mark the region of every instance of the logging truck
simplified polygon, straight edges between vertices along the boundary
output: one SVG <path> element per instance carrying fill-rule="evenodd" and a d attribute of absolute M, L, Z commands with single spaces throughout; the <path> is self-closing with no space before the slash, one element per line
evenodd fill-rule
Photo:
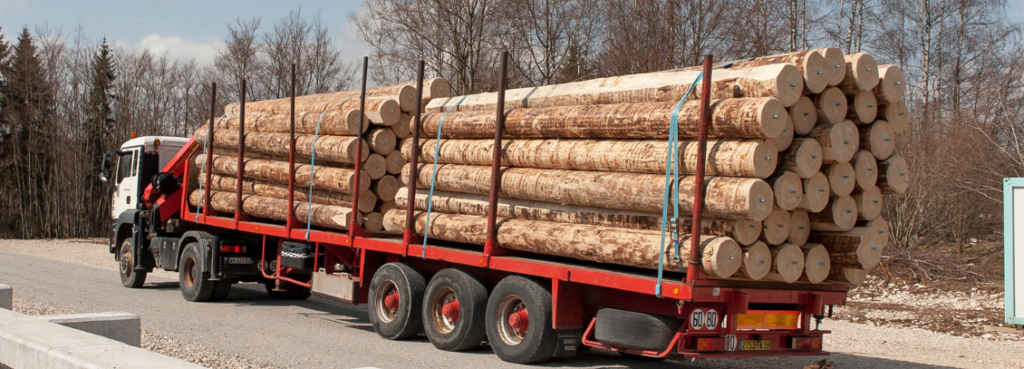
<path fill-rule="evenodd" d="M 143 287 L 147 274 L 158 268 L 178 273 L 181 295 L 190 302 L 223 301 L 235 283 L 261 283 L 274 299 L 305 299 L 313 295 L 349 304 L 365 304 L 373 329 L 385 339 L 400 340 L 424 334 L 438 350 L 463 351 L 477 348 L 486 342 L 503 361 L 538 364 L 554 357 L 573 357 L 583 348 L 599 348 L 617 352 L 626 357 L 666 358 L 670 356 L 696 358 L 828 355 L 821 345 L 825 331 L 818 327 L 835 305 L 844 305 L 849 286 L 841 283 L 792 283 L 716 278 L 705 273 L 695 251 L 687 258 L 676 246 L 671 266 L 658 271 L 506 249 L 494 242 L 495 216 L 489 216 L 485 246 L 419 238 L 411 216 L 403 233 L 367 232 L 352 215 L 345 231 L 312 225 L 310 205 L 293 197 L 295 177 L 295 124 L 293 119 L 287 173 L 286 199 L 273 200 L 275 206 L 243 208 L 243 173 L 245 124 L 239 124 L 235 193 L 222 191 L 211 200 L 211 173 L 213 150 L 196 138 L 142 137 L 127 141 L 118 152 L 104 156 L 102 178 L 114 187 L 109 249 L 119 263 L 121 283 L 130 289 Z M 415 181 L 410 181 L 407 203 L 411 215 L 416 199 Z M 498 200 L 498 182 L 492 179 L 489 196 L 491 209 Z M 496 174 L 502 159 L 498 150 L 491 161 Z M 359 173 L 362 153 L 356 146 L 355 173 Z M 501 147 L 501 125 L 497 125 L 494 147 Z M 703 204 L 703 188 L 697 185 L 693 196 Z M 273 212 L 279 221 L 251 216 Z M 699 165 L 695 183 L 703 183 L 703 165 Z M 701 224 L 697 206 L 691 224 Z M 207 137 L 214 137 L 212 113 Z M 499 94 L 497 111 L 503 111 L 503 97 Z M 244 122 L 244 100 L 237 120 Z M 337 186 L 361 184 L 358 178 Z M 217 208 L 217 202 L 234 204 Z M 419 123 L 419 105 L 414 122 Z"/>

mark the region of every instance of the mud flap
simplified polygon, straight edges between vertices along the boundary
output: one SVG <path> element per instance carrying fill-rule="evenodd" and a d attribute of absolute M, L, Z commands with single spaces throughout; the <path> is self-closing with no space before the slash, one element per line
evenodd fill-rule
<path fill-rule="evenodd" d="M 557 330 L 555 331 L 558 337 L 557 345 L 553 357 L 576 357 L 578 347 L 582 344 L 582 330 L 567 329 L 569 330 Z"/>

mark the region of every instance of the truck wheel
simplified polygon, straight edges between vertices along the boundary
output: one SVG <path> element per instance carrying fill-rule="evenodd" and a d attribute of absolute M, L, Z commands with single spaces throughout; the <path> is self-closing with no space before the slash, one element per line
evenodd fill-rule
<path fill-rule="evenodd" d="M 222 280 L 214 283 L 214 288 L 209 301 L 224 301 L 228 296 L 234 283 L 233 281 L 229 280 Z"/>
<path fill-rule="evenodd" d="M 606 308 L 597 311 L 595 327 L 595 337 L 599 342 L 613 347 L 640 350 L 655 350 L 660 351 L 666 348 L 674 337 L 681 324 L 679 320 L 672 317 Z"/>
<path fill-rule="evenodd" d="M 147 275 L 147 273 L 143 271 L 134 271 L 134 260 L 132 257 L 132 249 L 133 247 L 132 240 L 128 239 L 123 242 L 119 250 L 120 254 L 119 269 L 120 278 L 123 286 L 130 288 L 141 288 L 145 282 Z"/>
<path fill-rule="evenodd" d="M 423 329 L 423 322 L 421 313 L 424 291 L 426 283 L 425 278 L 409 265 L 401 263 L 387 263 L 377 270 L 372 279 L 369 287 L 368 304 L 369 316 L 372 327 L 381 337 L 392 340 L 398 340 L 412 338 L 418 335 Z"/>
<path fill-rule="evenodd" d="M 194 242 L 188 244 L 182 253 L 179 272 L 179 279 L 180 289 L 183 296 L 187 301 L 196 302 L 203 302 L 208 301 L 214 292 L 215 282 L 209 281 L 209 276 L 202 269 L 200 254 L 201 250 L 198 244 Z"/>
<path fill-rule="evenodd" d="M 488 340 L 495 353 L 504 361 L 525 364 L 532 364 L 547 361 L 553 356 L 557 342 L 557 336 L 552 326 L 552 297 L 549 287 L 523 276 L 514 275 L 504 278 L 492 291 L 487 304 L 486 329 Z"/>
<path fill-rule="evenodd" d="M 486 337 L 485 321 L 487 298 L 487 289 L 475 275 L 461 270 L 449 268 L 441 271 L 433 276 L 427 286 L 423 299 L 422 319 L 425 333 L 432 344 L 438 349 L 452 351 L 462 351 L 478 348 Z"/>
<path fill-rule="evenodd" d="M 282 288 L 285 291 L 274 291 L 275 283 L 272 279 L 264 280 L 265 287 L 268 294 L 271 298 L 282 300 L 301 300 L 308 299 L 311 295 L 311 289 L 307 287 L 302 286 L 292 283 L 282 282 Z"/>

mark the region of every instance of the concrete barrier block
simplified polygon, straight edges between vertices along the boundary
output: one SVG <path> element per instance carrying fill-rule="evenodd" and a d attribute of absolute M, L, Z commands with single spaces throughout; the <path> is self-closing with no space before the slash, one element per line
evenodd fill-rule
<path fill-rule="evenodd" d="M 137 347 L 141 345 L 141 330 L 140 319 L 137 315 L 125 313 L 98 313 L 94 314 L 77 314 L 44 316 L 50 322 L 94 334 Z"/>
<path fill-rule="evenodd" d="M 10 285 L 0 284 L 0 308 L 12 310 L 13 302 L 13 290 Z"/>

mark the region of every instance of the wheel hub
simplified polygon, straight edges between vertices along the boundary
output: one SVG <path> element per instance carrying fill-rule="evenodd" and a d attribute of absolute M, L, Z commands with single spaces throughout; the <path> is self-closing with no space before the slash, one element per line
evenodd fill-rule
<path fill-rule="evenodd" d="M 388 295 L 384 298 L 384 305 L 389 309 L 393 310 L 397 310 L 399 307 L 400 300 L 398 291 Z"/>
<path fill-rule="evenodd" d="M 509 346 L 516 346 L 522 343 L 526 338 L 529 325 L 529 316 L 527 307 L 522 298 L 516 295 L 507 295 L 499 302 L 496 317 L 497 319 L 491 324 L 496 324 L 498 329 L 498 333 L 502 341 Z"/>
<path fill-rule="evenodd" d="M 400 298 L 397 286 L 395 282 L 391 280 L 385 280 L 377 287 L 375 301 L 376 309 L 376 314 L 380 320 L 386 323 L 390 323 L 396 319 L 398 314 L 398 309 L 400 305 Z"/>
<path fill-rule="evenodd" d="M 509 316 L 509 325 L 513 328 L 520 333 L 526 333 L 528 329 L 529 325 L 529 320 L 528 311 L 524 308 L 514 313 Z"/>
<path fill-rule="evenodd" d="M 442 316 L 447 318 L 454 322 L 458 320 L 459 314 L 459 304 L 458 300 L 454 300 L 446 303 L 442 308 Z"/>
<path fill-rule="evenodd" d="M 432 324 L 436 330 L 442 334 L 448 334 L 455 330 L 459 315 L 459 307 L 458 298 L 453 289 L 449 287 L 442 287 L 433 294 L 429 308 Z"/>
<path fill-rule="evenodd" d="M 131 252 L 127 251 L 121 255 L 120 265 L 120 270 L 123 275 L 127 277 L 131 276 L 133 272 L 133 264 L 131 258 Z"/>

